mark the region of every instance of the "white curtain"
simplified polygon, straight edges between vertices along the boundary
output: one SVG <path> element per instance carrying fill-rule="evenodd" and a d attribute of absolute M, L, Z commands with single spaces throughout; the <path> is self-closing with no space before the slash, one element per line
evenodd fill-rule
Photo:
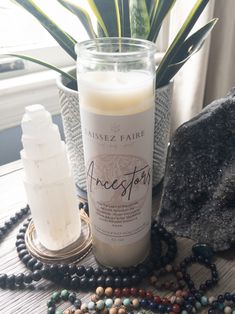
<path fill-rule="evenodd" d="M 203 107 L 216 98 L 223 97 L 231 87 L 235 86 L 235 69 L 234 65 L 235 57 L 235 0 L 211 0 L 197 22 L 195 29 L 199 28 L 214 17 L 220 18 L 210 36 L 206 41 L 202 49 L 188 61 L 178 73 L 174 80 L 174 90 L 172 112 L 172 132 L 180 125 L 201 111 Z M 169 40 L 172 40 L 182 24 L 196 0 L 178 0 L 173 9 L 170 17 Z"/>

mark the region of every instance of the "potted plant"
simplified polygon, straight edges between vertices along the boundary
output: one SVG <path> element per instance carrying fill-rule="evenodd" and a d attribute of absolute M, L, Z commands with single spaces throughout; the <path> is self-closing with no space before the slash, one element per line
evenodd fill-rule
<path fill-rule="evenodd" d="M 213 19 L 197 31 L 190 35 L 191 30 L 207 4 L 210 0 L 196 0 L 194 6 L 171 44 L 167 50 L 161 61 L 156 68 L 156 96 L 154 150 L 153 163 L 153 187 L 156 187 L 163 177 L 169 138 L 170 122 L 170 110 L 172 94 L 172 84 L 171 80 L 188 59 L 201 48 L 207 36 L 215 25 L 217 19 Z M 79 18 L 86 30 L 90 38 L 103 37 L 130 37 L 146 39 L 155 42 L 157 38 L 163 22 L 165 18 L 174 5 L 177 0 L 87 0 L 97 20 L 97 29 L 94 29 L 88 12 L 83 8 L 79 6 L 79 1 L 69 0 L 56 0 L 66 9 Z M 60 73 L 57 83 L 59 90 L 61 110 L 69 156 L 71 161 L 76 183 L 81 190 L 86 190 L 86 184 L 81 132 L 79 107 L 76 78 L 76 72 L 73 70 L 67 73 L 44 61 L 35 59 L 29 56 L 13 55 L 27 60 L 41 64 Z M 76 54 L 74 48 L 77 42 L 69 34 L 65 32 L 31 0 L 14 0 L 32 14 L 54 38 L 65 52 L 69 54 L 76 61 Z"/>

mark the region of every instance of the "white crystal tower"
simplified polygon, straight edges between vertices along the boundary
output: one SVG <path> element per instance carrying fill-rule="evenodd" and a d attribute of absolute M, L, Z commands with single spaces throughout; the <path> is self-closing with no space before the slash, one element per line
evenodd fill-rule
<path fill-rule="evenodd" d="M 25 175 L 24 182 L 28 202 L 31 209 L 32 215 L 38 238 L 41 244 L 50 250 L 59 250 L 64 248 L 78 239 L 81 232 L 81 225 L 75 188 L 68 161 L 64 142 L 61 141 L 59 131 L 57 125 L 53 124 L 50 113 L 46 111 L 44 107 L 36 104 L 26 107 L 24 116 L 21 124 L 23 133 L 22 137 L 23 149 L 21 152 L 21 158 L 23 163 Z"/>

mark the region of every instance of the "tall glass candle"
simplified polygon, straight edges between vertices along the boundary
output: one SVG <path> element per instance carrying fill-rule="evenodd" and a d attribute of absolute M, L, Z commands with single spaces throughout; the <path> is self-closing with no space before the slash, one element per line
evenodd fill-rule
<path fill-rule="evenodd" d="M 151 209 L 153 140 L 154 128 L 155 65 L 154 61 L 155 45 L 148 41 L 124 38 L 104 38 L 86 41 L 78 45 L 78 79 L 80 110 L 87 181 L 87 189 L 93 241 L 93 251 L 97 259 L 101 264 L 109 266 L 127 266 L 134 265 L 142 261 L 147 256 L 150 246 Z"/>

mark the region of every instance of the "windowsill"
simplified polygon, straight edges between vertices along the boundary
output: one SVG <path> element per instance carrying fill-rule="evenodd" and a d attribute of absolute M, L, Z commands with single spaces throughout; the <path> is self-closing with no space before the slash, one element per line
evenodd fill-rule
<path fill-rule="evenodd" d="M 14 47 L 6 49 L 0 48 L 0 55 L 1 61 L 5 59 L 10 59 L 19 60 L 23 61 L 24 65 L 24 69 L 7 72 L 0 72 L 0 80 L 2 80 L 19 76 L 40 72 L 43 70 L 42 66 L 36 63 L 29 61 L 20 59 L 20 58 L 10 56 L 9 54 L 16 54 L 28 56 L 32 57 L 36 59 L 42 60 L 59 68 L 68 67 L 76 62 L 69 56 L 57 45 L 52 45 L 46 46 L 42 44 L 38 45 L 19 47 Z"/>
<path fill-rule="evenodd" d="M 49 70 L 25 75 L 9 79 L 1 80 L 0 89 L 1 100 L 0 113 L 0 130 L 6 129 L 20 124 L 24 111 L 24 107 L 35 103 L 39 103 L 44 105 L 48 111 L 52 114 L 56 114 L 60 112 L 59 102 L 58 95 L 58 90 L 56 86 L 56 79 L 59 74 L 53 71 Z"/>

